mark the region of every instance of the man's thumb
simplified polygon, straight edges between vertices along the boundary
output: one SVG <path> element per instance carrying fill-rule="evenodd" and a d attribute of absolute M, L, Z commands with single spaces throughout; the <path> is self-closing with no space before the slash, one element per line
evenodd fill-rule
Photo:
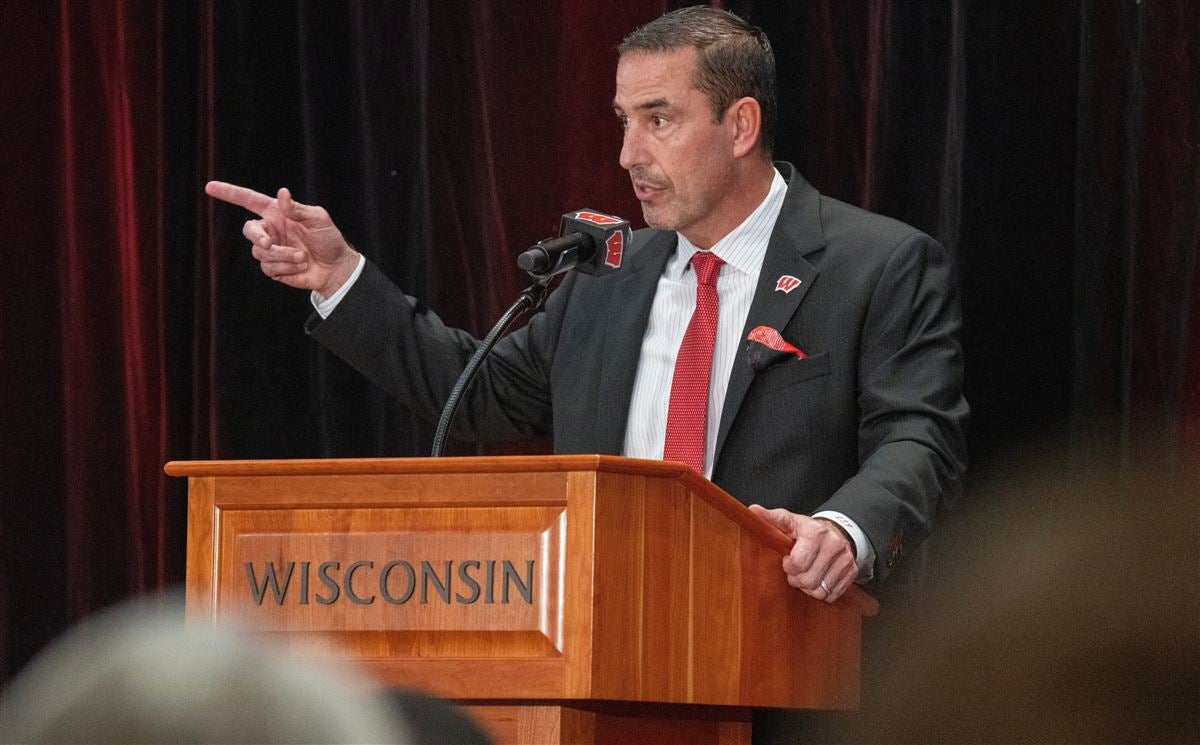
<path fill-rule="evenodd" d="M 277 197 L 279 208 L 283 215 L 289 219 L 298 222 L 303 220 L 308 216 L 306 213 L 307 207 L 295 201 L 292 197 L 290 191 L 285 187 L 278 190 Z"/>
<path fill-rule="evenodd" d="M 777 509 L 769 510 L 757 504 L 753 504 L 748 507 L 752 513 L 765 520 L 790 537 L 795 537 L 795 531 L 793 522 L 790 513 L 783 509 Z"/>

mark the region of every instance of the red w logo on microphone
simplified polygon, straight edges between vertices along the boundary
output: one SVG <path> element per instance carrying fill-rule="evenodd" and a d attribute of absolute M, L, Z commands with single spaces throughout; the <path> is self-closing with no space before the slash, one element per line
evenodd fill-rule
<path fill-rule="evenodd" d="M 575 215 L 575 219 L 592 223 L 601 226 L 614 224 L 622 222 L 620 218 L 588 211 L 581 211 Z"/>
<path fill-rule="evenodd" d="M 620 268 L 623 254 L 623 233 L 619 231 L 613 233 L 606 241 L 606 245 L 607 251 L 605 261 L 606 265 L 615 269 Z"/>

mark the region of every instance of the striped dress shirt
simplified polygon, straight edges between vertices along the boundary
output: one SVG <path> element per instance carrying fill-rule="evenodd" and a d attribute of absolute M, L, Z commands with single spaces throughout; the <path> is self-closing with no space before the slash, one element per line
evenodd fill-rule
<path fill-rule="evenodd" d="M 697 282 L 689 261 L 699 249 L 679 233 L 676 253 L 669 259 L 660 277 L 641 347 L 622 454 L 631 458 L 661 459 L 663 455 L 670 393 L 676 356 L 695 306 Z M 704 476 L 711 478 L 717 437 L 728 384 L 773 228 L 780 213 L 788 185 L 777 170 L 766 198 L 741 224 L 711 247 L 710 251 L 725 261 L 717 281 L 719 303 L 718 322 L 712 361 L 705 442 Z M 848 515 L 825 509 L 812 515 L 828 519 L 842 526 L 853 540 L 859 574 L 857 582 L 864 583 L 872 579 L 875 552 L 864 532 Z"/>
<path fill-rule="evenodd" d="M 699 249 L 679 233 L 675 254 L 669 259 L 659 280 L 642 343 L 623 448 L 624 456 L 661 460 L 664 450 L 668 406 L 676 356 L 695 307 L 697 280 L 689 261 Z M 762 203 L 736 228 L 711 247 L 710 251 L 725 261 L 717 280 L 719 303 L 717 328 L 712 361 L 705 442 L 704 475 L 711 478 L 717 434 L 729 379 L 741 340 L 741 333 L 748 315 L 771 233 L 781 210 L 787 184 L 776 170 L 769 191 Z"/>

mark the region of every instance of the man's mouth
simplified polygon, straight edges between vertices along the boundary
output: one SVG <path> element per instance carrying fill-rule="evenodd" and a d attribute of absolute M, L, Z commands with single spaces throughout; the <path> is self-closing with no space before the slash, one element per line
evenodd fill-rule
<path fill-rule="evenodd" d="M 640 201 L 645 201 L 653 198 L 665 189 L 665 186 L 659 185 L 644 181 L 634 180 L 633 185 L 636 198 Z"/>

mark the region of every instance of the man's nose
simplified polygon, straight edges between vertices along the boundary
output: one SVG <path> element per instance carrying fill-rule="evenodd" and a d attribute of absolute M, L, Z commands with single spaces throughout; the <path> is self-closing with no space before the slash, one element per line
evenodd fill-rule
<path fill-rule="evenodd" d="M 623 169 L 630 170 L 636 166 L 647 164 L 646 155 L 642 139 L 634 126 L 630 125 L 624 130 L 623 141 L 619 162 Z"/>

